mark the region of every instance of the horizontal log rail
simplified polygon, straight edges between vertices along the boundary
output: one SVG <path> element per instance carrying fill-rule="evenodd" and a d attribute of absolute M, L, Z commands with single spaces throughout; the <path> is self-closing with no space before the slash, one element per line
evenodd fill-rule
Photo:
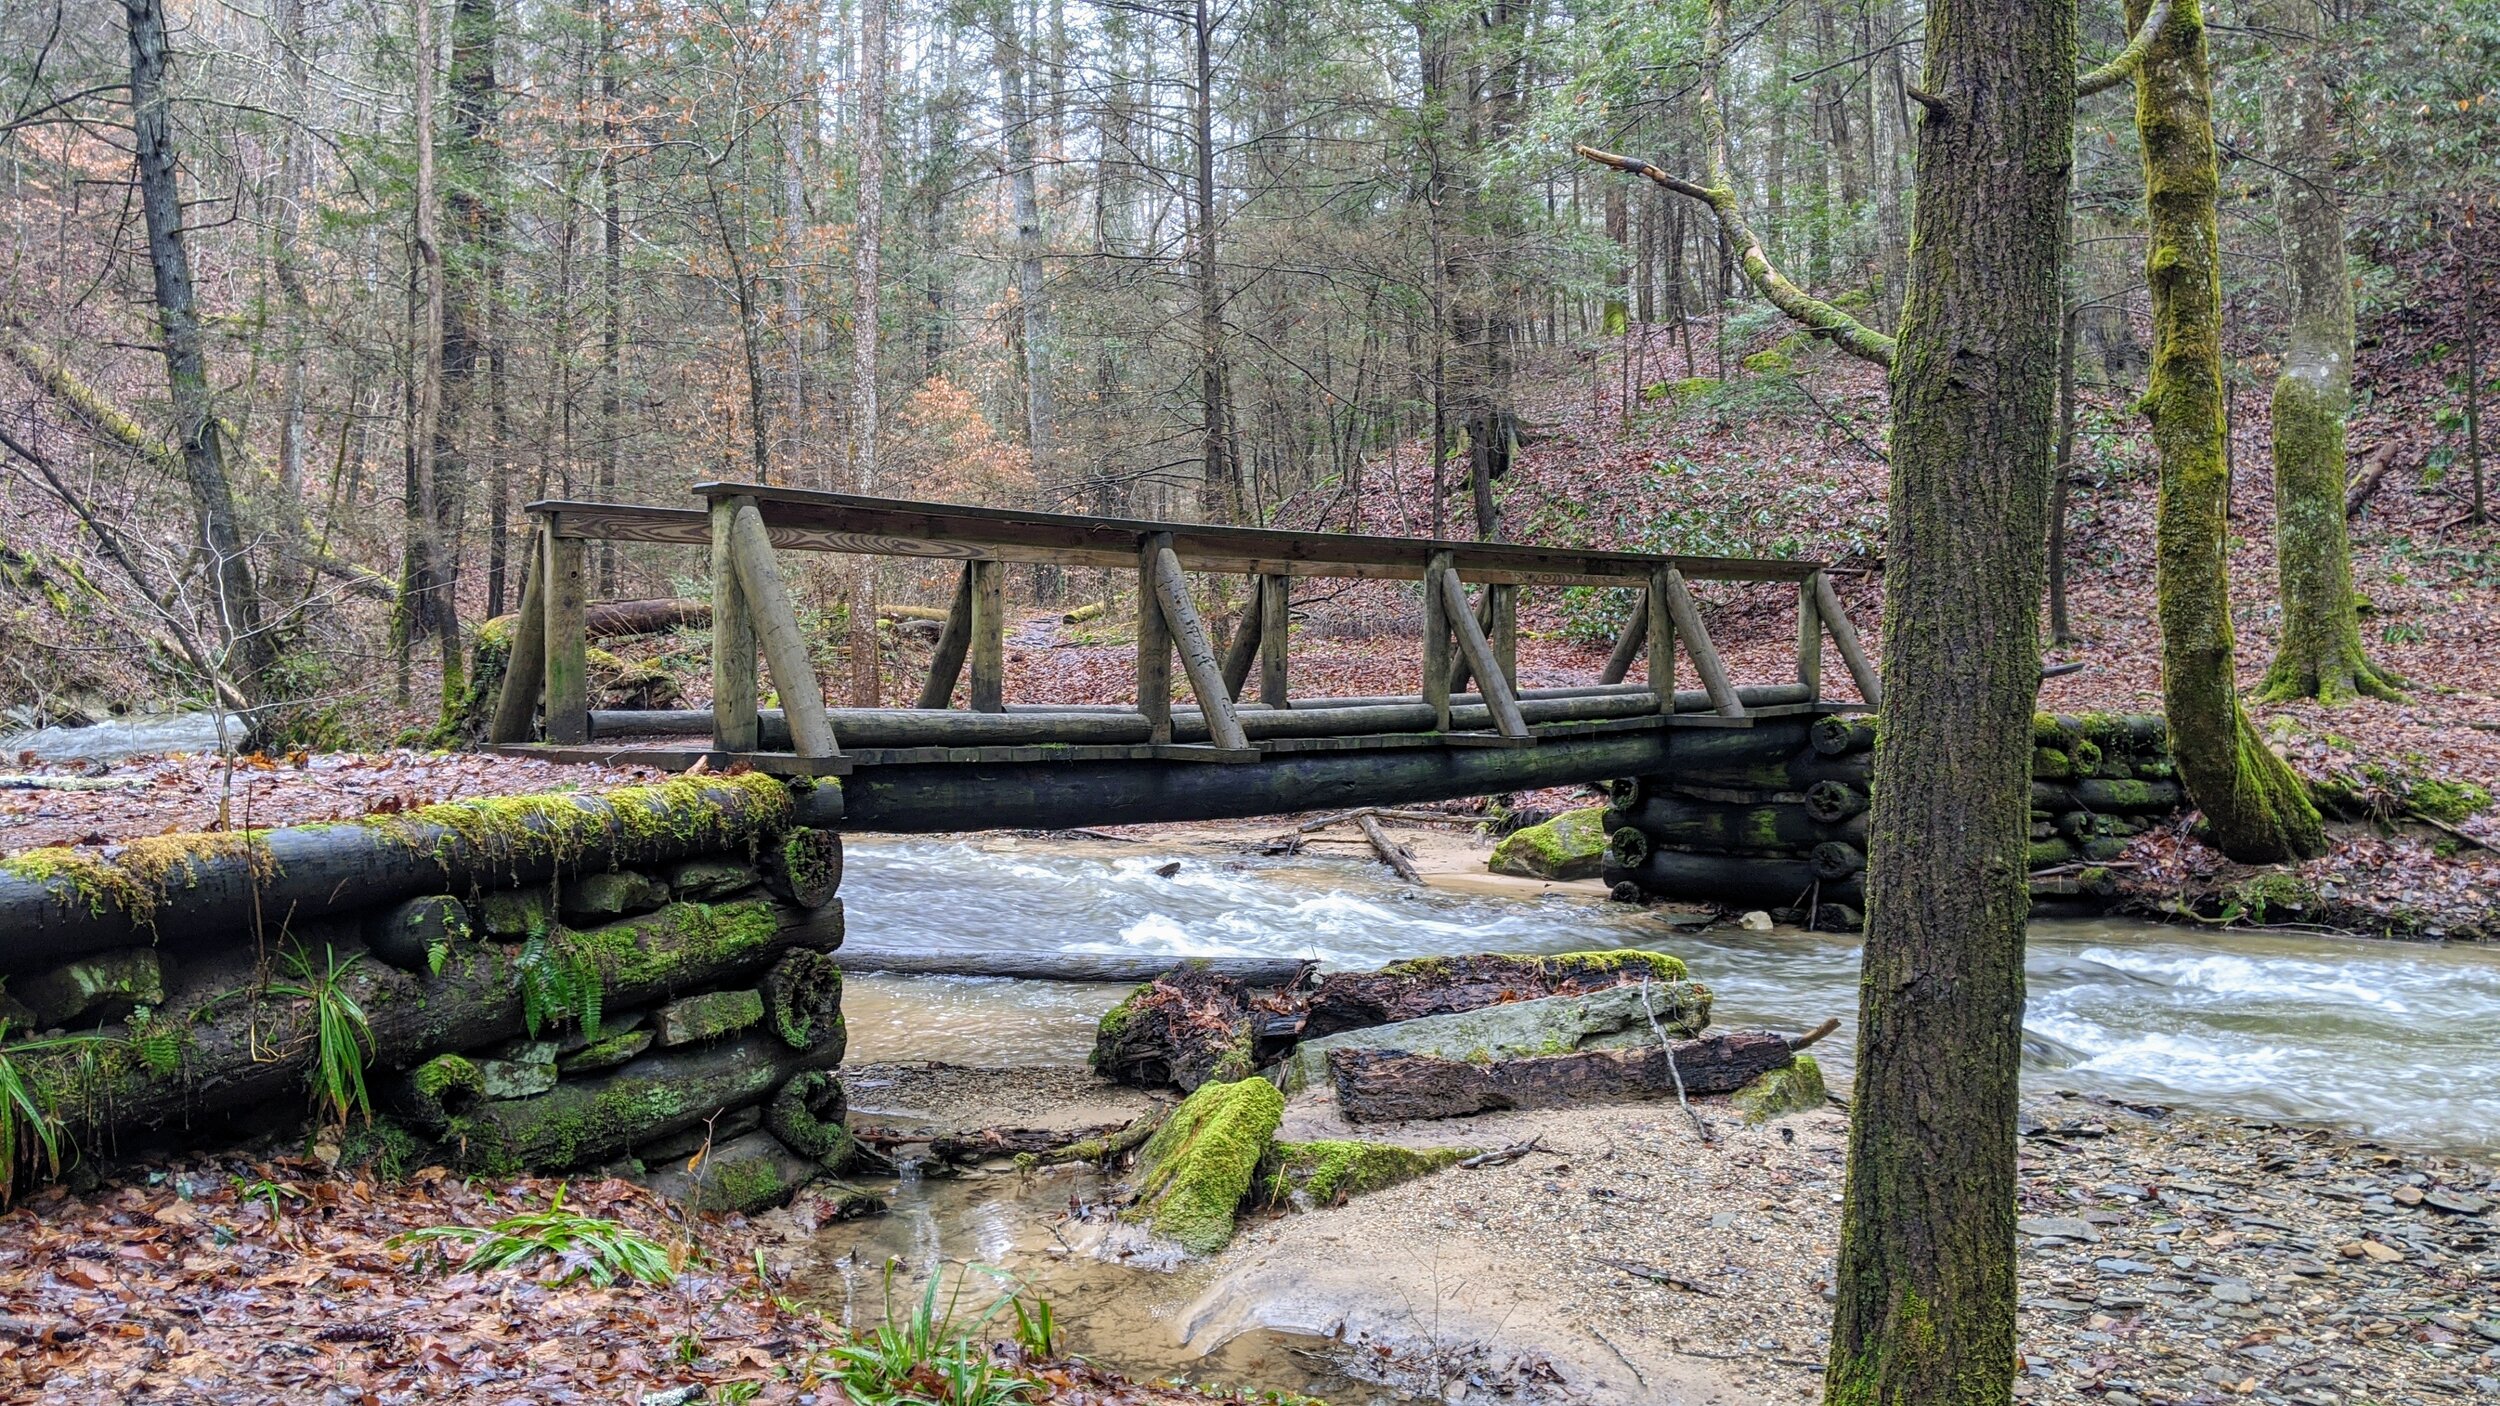
<path fill-rule="evenodd" d="M 1533 748 L 1627 728 L 1750 727 L 1756 718 L 1835 708 L 1821 694 L 1823 641 L 1833 642 L 1861 693 L 1873 700 L 1878 682 L 1818 562 L 1600 551 L 1148 521 L 902 501 L 735 483 L 703 483 L 703 509 L 552 500 L 528 505 L 539 527 L 516 645 L 488 741 L 563 757 L 738 764 L 785 774 L 854 777 L 865 767 L 954 762 L 1269 762 L 1286 755 L 1436 746 Z M 711 548 L 715 699 L 709 712 L 593 712 L 589 706 L 582 625 L 584 545 L 595 539 Z M 828 709 L 776 554 L 794 550 L 960 562 L 954 593 L 914 708 Z M 1013 562 L 1137 573 L 1138 701 L 1131 705 L 1038 705 L 1009 702 L 1004 689 L 1004 565 Z M 1292 698 L 1289 671 L 1293 583 L 1312 577 L 1420 582 L 1424 621 L 1418 693 L 1364 698 Z M 1624 587 L 1637 597 L 1599 686 L 1520 688 L 1516 617 L 1522 587 Z M 1796 593 L 1795 680 L 1741 685 L 1730 678 L 1687 582 L 1782 583 Z M 1246 574 L 1251 589 L 1225 642 L 1199 617 L 1188 574 Z M 1698 675 L 1699 691 L 1674 688 L 1678 646 Z M 1644 653 L 1653 684 L 1624 682 Z M 1191 701 L 1174 699 L 1176 661 Z M 709 733 L 708 749 L 668 743 Z M 599 745 L 630 736 L 643 746 Z"/>

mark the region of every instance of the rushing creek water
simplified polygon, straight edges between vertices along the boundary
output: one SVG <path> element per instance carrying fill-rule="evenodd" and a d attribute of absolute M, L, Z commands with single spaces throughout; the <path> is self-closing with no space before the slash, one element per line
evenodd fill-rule
<path fill-rule="evenodd" d="M 1455 951 L 1558 951 L 1631 944 L 1675 952 L 1717 993 L 1713 1022 L 1798 1031 L 1837 1015 L 1844 1028 L 1816 1050 L 1841 1090 L 1853 1055 L 1858 948 L 1854 940 L 1793 930 L 1677 929 L 1639 909 L 1578 899 L 1486 896 L 1399 885 L 1367 860 L 1207 856 L 1136 845 L 981 838 L 959 841 L 855 839 L 843 879 L 852 942 L 881 949 L 1309 957 L 1342 968 Z M 2026 1084 L 2348 1128 L 2392 1143 L 2490 1155 L 2500 1140 L 2500 951 L 2203 930 L 2112 919 L 2037 921 L 2027 944 Z M 1219 1345 L 1183 1343 L 1174 1329 L 1209 1283 L 1202 1264 L 1156 1274 L 1094 1254 L 1060 1213 L 1101 1190 L 1090 1171 L 1064 1169 L 1029 1178 L 996 1173 L 904 1182 L 891 1193 L 893 1215 L 822 1231 L 808 1291 L 857 1322 L 877 1317 L 885 1264 L 919 1275 L 970 1263 L 1000 1267 L 1052 1301 L 1073 1348 L 1126 1371 L 1312 1392 L 1341 1404 L 1401 1398 L 1338 1370 L 1365 1357 L 1331 1342 L 1257 1330 Z M 851 1064 L 931 1059 L 970 1065 L 1081 1064 L 1100 1016 L 1125 990 L 1100 984 L 858 975 L 847 984 Z M 862 1082 L 852 1106 L 874 1114 L 879 1094 Z"/>
<path fill-rule="evenodd" d="M 2033 924 L 2028 949 L 2027 1079 L 2035 1087 L 2070 1088 L 2199 1109 L 2322 1122 L 2413 1146 L 2491 1153 L 2500 1143 L 2500 950 L 2199 930 L 2120 919 L 2048 919 Z M 1676 952 L 1717 995 L 1713 1023 L 1800 1031 L 1834 1015 L 1844 1028 L 1816 1050 L 1841 1088 L 1852 1053 L 1858 955 L 1854 940 L 1791 930 L 1680 932 L 1633 908 L 1568 899 L 1523 900 L 1402 887 L 1367 862 L 1318 858 L 1187 858 L 1169 879 L 1155 873 L 1175 855 L 1146 846 L 1001 840 L 868 841 L 851 844 L 843 887 L 853 942 L 882 949 L 1311 957 L 1342 968 L 1458 951 L 1558 951 L 1631 944 Z M 1101 985 L 931 977 L 856 977 L 846 993 L 854 1062 L 936 1058 L 958 1063 L 1082 1062 L 1097 1019 L 1124 992 Z"/>

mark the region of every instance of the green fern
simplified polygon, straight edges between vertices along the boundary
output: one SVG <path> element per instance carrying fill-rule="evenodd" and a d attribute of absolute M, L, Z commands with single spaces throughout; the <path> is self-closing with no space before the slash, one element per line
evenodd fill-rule
<path fill-rule="evenodd" d="M 426 961 L 430 975 L 439 978 L 444 970 L 450 951 L 450 944 L 440 940 L 429 943 L 426 952 Z"/>
<path fill-rule="evenodd" d="M 603 994 L 601 975 L 594 959 L 561 928 L 527 939 L 516 961 L 523 1000 L 524 1023 L 530 1037 L 535 1039 L 542 1026 L 569 1020 L 578 1022 L 586 1038 L 597 1039 L 600 1031 Z"/>
<path fill-rule="evenodd" d="M 372 1037 L 367 1015 L 343 985 L 343 977 L 363 955 L 355 953 L 342 963 L 331 948 L 325 947 L 325 966 L 317 971 L 300 945 L 284 953 L 284 962 L 294 981 L 269 985 L 271 995 L 305 999 L 314 1003 L 316 1058 L 310 1081 L 314 1106 L 328 1125 L 344 1127 L 352 1111 L 371 1121 L 371 1105 L 364 1075 L 365 1062 L 372 1055 Z"/>
<path fill-rule="evenodd" d="M 137 1006 L 129 1019 L 130 1044 L 145 1068 L 158 1078 L 171 1078 L 180 1072 L 184 1051 L 183 1031 L 176 1025 L 161 1019 L 149 1006 Z"/>

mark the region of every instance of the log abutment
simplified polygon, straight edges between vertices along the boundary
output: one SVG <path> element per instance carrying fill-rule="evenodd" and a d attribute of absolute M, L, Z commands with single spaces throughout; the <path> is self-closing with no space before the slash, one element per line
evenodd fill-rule
<path fill-rule="evenodd" d="M 113 1155 L 311 1129 L 315 1144 L 488 1174 L 681 1169 L 707 1140 L 716 1150 L 680 1190 L 705 1209 L 752 1209 L 784 1199 L 815 1172 L 838 1172 L 854 1157 L 833 1072 L 843 1060 L 841 838 L 803 822 L 790 782 L 752 775 L 691 777 L 618 790 L 462 801 L 350 822 L 256 832 L 158 836 L 117 846 L 39 849 L 0 859 L 0 1051 L 46 1119 L 45 1136 L 19 1119 L 14 1143 L 39 1174 Z"/>
<path fill-rule="evenodd" d="M 1620 900 L 1670 899 L 1768 911 L 1774 918 L 1836 930 L 1852 930 L 1861 923 L 1870 783 L 1880 724 L 1873 715 L 1833 713 L 1816 718 L 1770 719 L 1748 729 L 1678 732 L 1667 738 L 1664 767 L 1611 784 L 1603 820 L 1609 839 L 1602 875 Z M 2114 897 L 2119 889 L 2111 868 L 2131 837 L 2175 818 L 2185 808 L 2160 717 L 2106 714 L 2041 715 L 2034 721 L 2029 862 L 2034 899 L 2089 902 Z"/>

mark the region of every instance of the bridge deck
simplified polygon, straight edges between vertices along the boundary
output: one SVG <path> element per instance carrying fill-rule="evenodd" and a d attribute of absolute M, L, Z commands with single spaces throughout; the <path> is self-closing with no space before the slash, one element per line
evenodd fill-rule
<path fill-rule="evenodd" d="M 1749 727 L 1849 707 L 1821 696 L 1822 641 L 1832 639 L 1864 697 L 1876 698 L 1876 682 L 1819 564 L 1279 531 L 903 502 L 739 484 L 703 484 L 707 510 L 570 502 L 531 504 L 542 527 L 490 744 L 552 760 L 727 766 L 839 779 L 809 801 L 816 819 L 856 828 L 912 830 L 1119 823 L 1124 819 L 1220 818 L 1343 803 L 1415 801 L 1658 771 L 1677 732 Z M 586 703 L 582 544 L 599 538 L 712 547 L 715 703 L 709 711 L 593 712 Z M 774 555 L 788 549 L 962 561 L 955 599 L 917 708 L 828 709 Z M 1004 697 L 1004 562 L 1137 570 L 1139 644 L 1137 706 L 1009 704 Z M 1293 698 L 1289 685 L 1292 584 L 1308 576 L 1423 582 L 1420 692 L 1384 698 Z M 1599 686 L 1523 690 L 1516 684 L 1516 607 L 1523 586 L 1635 585 L 1641 592 Z M 1742 686 L 1730 680 L 1686 587 L 1687 579 L 1792 583 L 1798 593 L 1795 678 Z M 1249 573 L 1250 598 L 1220 657 L 1184 573 Z M 1678 693 L 1671 686 L 1679 643 L 1703 687 Z M 1659 662 L 1656 685 L 1623 682 L 1642 652 Z M 1176 705 L 1172 662 L 1177 653 L 1196 706 Z M 761 663 L 788 709 L 759 707 Z M 531 740 L 533 714 L 543 714 L 545 742 Z M 960 685 L 972 707 L 951 707 Z"/>

